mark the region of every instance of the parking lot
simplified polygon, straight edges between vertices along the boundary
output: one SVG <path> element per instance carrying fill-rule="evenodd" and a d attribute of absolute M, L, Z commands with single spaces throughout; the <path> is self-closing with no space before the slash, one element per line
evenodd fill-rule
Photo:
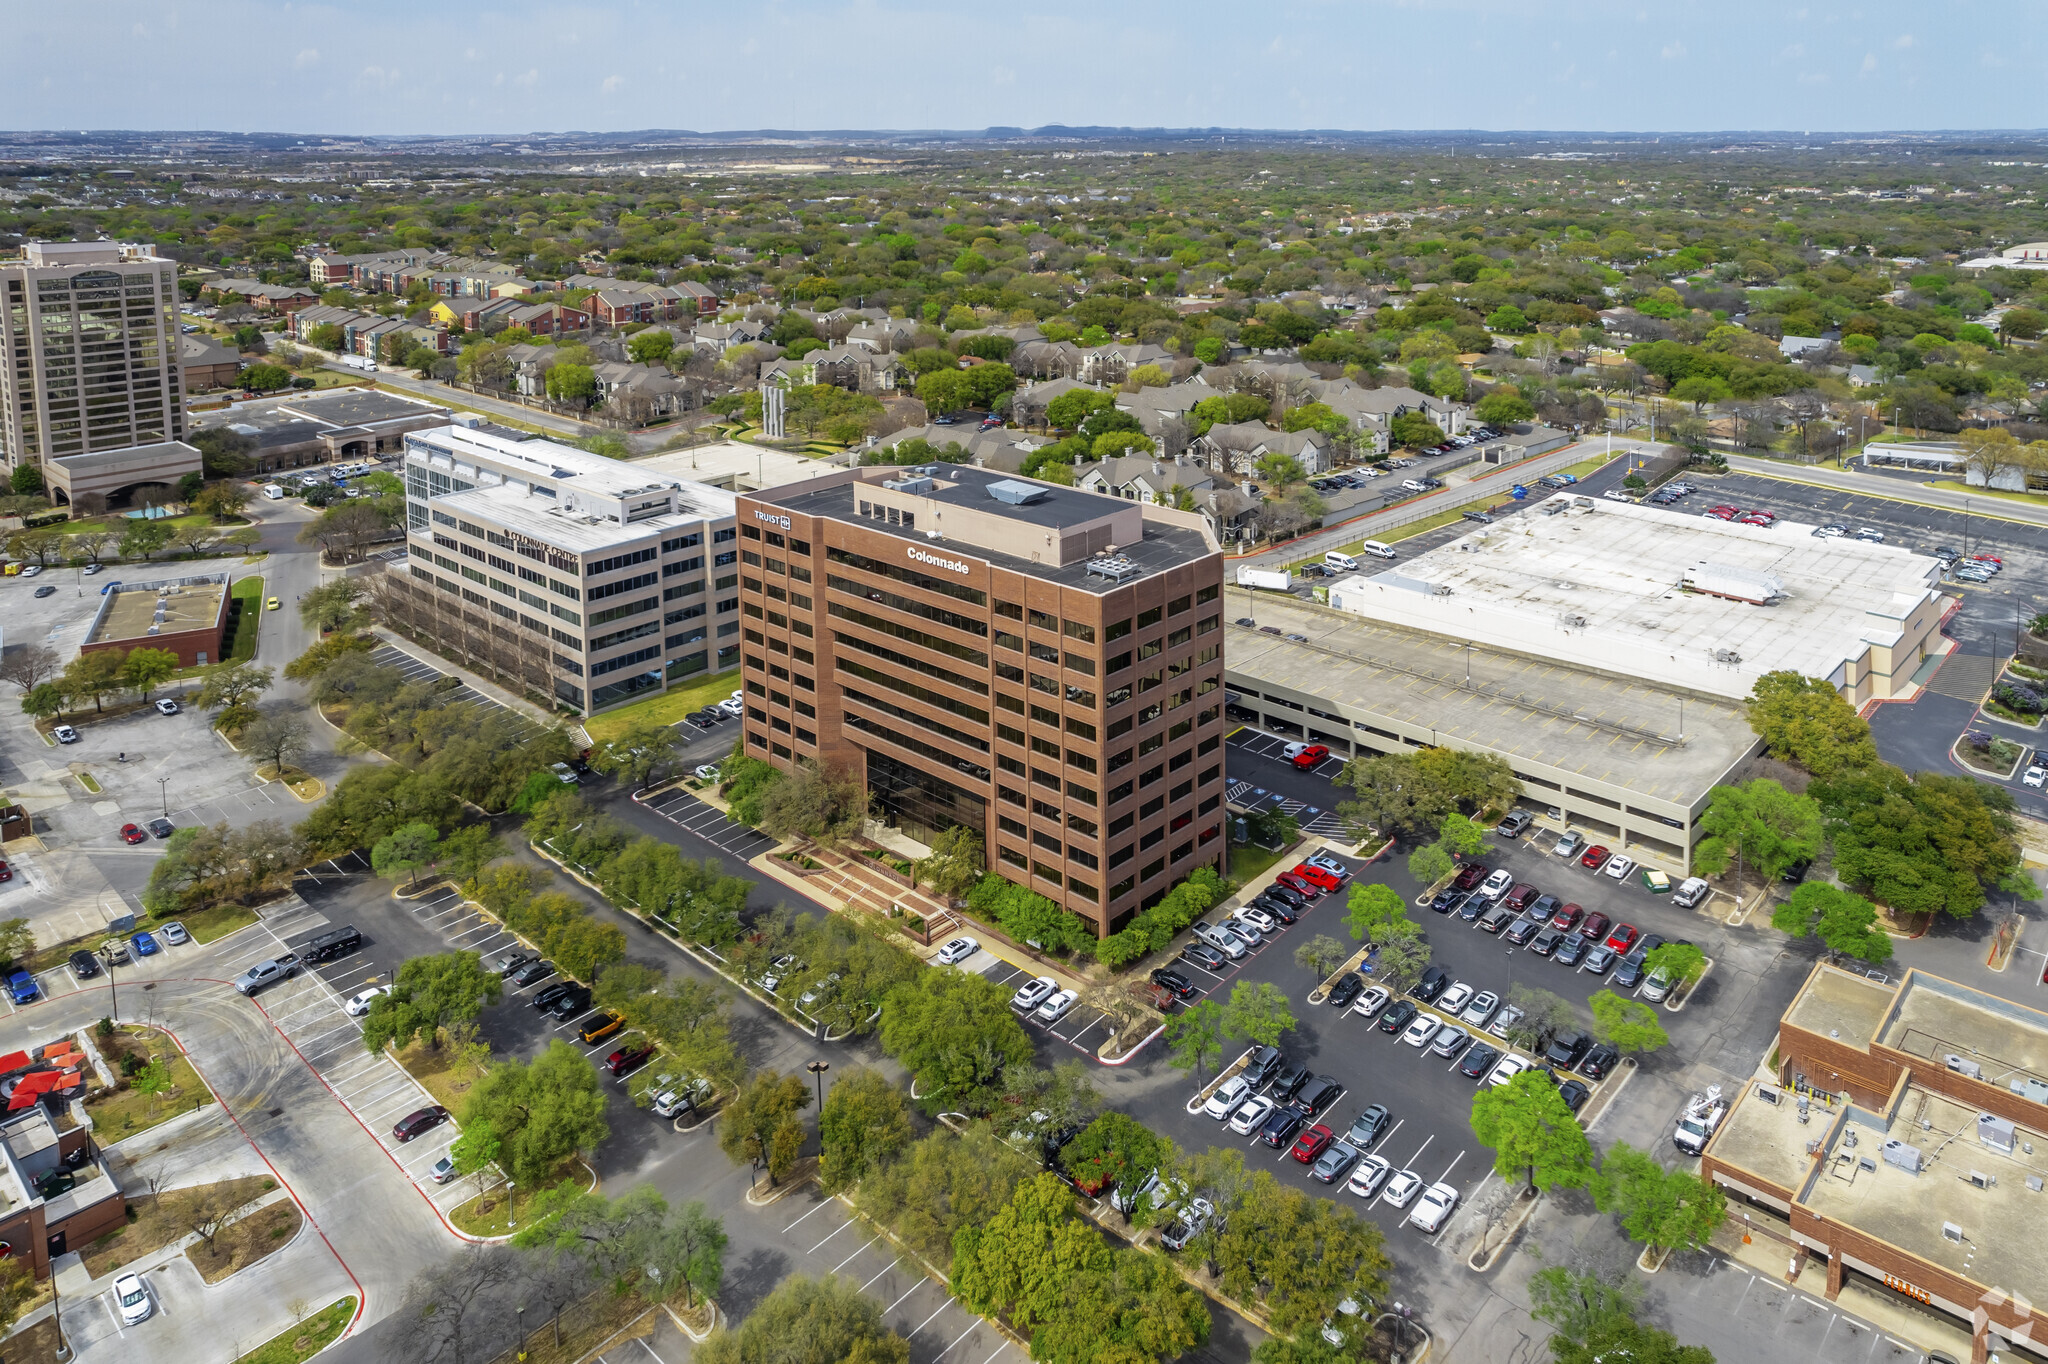
<path fill-rule="evenodd" d="M 657 815 L 723 852 L 745 861 L 774 847 L 777 841 L 748 826 L 728 820 L 724 812 L 678 787 L 640 803 L 640 807 Z"/>
<path fill-rule="evenodd" d="M 1317 837 L 1344 838 L 1345 828 L 1334 807 L 1344 792 L 1333 783 L 1347 760 L 1330 754 L 1306 769 L 1298 766 L 1284 754 L 1289 745 L 1301 740 L 1247 728 L 1229 734 L 1227 803 L 1233 808 L 1256 812 L 1275 812 L 1295 818 L 1303 832 Z"/>
<path fill-rule="evenodd" d="M 449 674 L 443 669 L 393 645 L 384 645 L 372 651 L 370 657 L 379 664 L 397 669 L 408 682 L 431 683 Z M 525 729 L 537 729 L 539 724 L 524 712 L 504 705 L 495 699 L 476 690 L 464 682 L 446 693 L 449 699 L 499 711 L 514 718 Z"/>

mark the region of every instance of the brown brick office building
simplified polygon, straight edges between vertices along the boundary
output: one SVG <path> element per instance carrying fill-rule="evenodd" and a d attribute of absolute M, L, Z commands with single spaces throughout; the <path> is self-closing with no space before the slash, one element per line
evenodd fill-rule
<path fill-rule="evenodd" d="M 1201 865 L 1224 864 L 1222 554 L 1201 517 L 960 465 L 854 469 L 738 499 L 746 752 L 785 767 L 802 758 L 857 763 L 883 820 L 923 840 L 957 824 L 984 830 L 990 867 L 1090 920 L 1104 936 Z"/>

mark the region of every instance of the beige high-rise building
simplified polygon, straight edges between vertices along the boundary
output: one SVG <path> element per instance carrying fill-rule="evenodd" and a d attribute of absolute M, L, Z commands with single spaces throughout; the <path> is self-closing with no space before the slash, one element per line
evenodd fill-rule
<path fill-rule="evenodd" d="M 0 382 L 0 455 L 7 469 L 94 452 L 179 441 L 185 434 L 178 340 L 176 266 L 148 244 L 104 242 L 28 243 L 18 258 L 0 260 Z"/>

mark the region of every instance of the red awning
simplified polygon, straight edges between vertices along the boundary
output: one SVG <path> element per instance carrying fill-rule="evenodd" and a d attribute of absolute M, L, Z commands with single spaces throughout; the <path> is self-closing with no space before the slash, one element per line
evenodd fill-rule
<path fill-rule="evenodd" d="M 25 1068 L 32 1062 L 28 1053 L 24 1051 L 16 1051 L 0 1057 L 0 1074 L 5 1074 Z"/>

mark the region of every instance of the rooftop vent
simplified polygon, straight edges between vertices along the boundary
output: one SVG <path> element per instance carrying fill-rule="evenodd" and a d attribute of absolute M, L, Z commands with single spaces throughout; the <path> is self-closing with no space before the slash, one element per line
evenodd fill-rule
<path fill-rule="evenodd" d="M 1743 661 L 1739 651 L 1723 648 L 1714 650 L 1714 658 L 1716 662 L 1728 665 L 1738 665 Z"/>
<path fill-rule="evenodd" d="M 989 496 L 997 501 L 1016 506 L 1029 505 L 1043 500 L 1047 495 L 1047 490 L 1041 486 L 1016 480 L 1002 479 L 989 483 L 986 490 Z"/>
<path fill-rule="evenodd" d="M 1142 575 L 1144 571 L 1136 561 L 1126 554 L 1117 553 L 1098 556 L 1089 560 L 1084 571 L 1087 575 L 1100 576 L 1120 584 Z M 991 485 L 990 491 L 994 492 L 998 485 Z"/>
<path fill-rule="evenodd" d="M 1950 1071 L 1972 1078 L 1982 1079 L 1982 1068 L 1979 1063 L 1967 1059 L 1957 1054 L 1950 1053 L 1944 1056 L 1944 1065 Z"/>
<path fill-rule="evenodd" d="M 923 493 L 931 491 L 934 487 L 934 480 L 928 476 L 913 476 L 886 480 L 881 484 L 884 488 L 911 493 Z"/>
<path fill-rule="evenodd" d="M 2013 1152 L 2016 1140 L 2015 1126 L 2012 1122 L 1988 1113 L 1980 1113 L 1978 1120 L 1978 1137 L 1981 1144 L 1988 1149 L 2010 1156 Z"/>
<path fill-rule="evenodd" d="M 2012 1092 L 2037 1103 L 2048 1104 L 2048 1083 L 2032 1077 L 2023 1077 L 2009 1082 L 2009 1087 Z"/>
<path fill-rule="evenodd" d="M 1588 622 L 1586 617 L 1578 613 L 1565 612 L 1560 617 L 1560 622 L 1566 629 L 1582 629 L 1587 628 Z"/>
<path fill-rule="evenodd" d="M 1886 1163 L 1909 1173 L 1918 1174 L 1922 1168 L 1924 1159 L 1921 1149 L 1894 1138 L 1886 1141 L 1881 1148 L 1881 1155 Z"/>

